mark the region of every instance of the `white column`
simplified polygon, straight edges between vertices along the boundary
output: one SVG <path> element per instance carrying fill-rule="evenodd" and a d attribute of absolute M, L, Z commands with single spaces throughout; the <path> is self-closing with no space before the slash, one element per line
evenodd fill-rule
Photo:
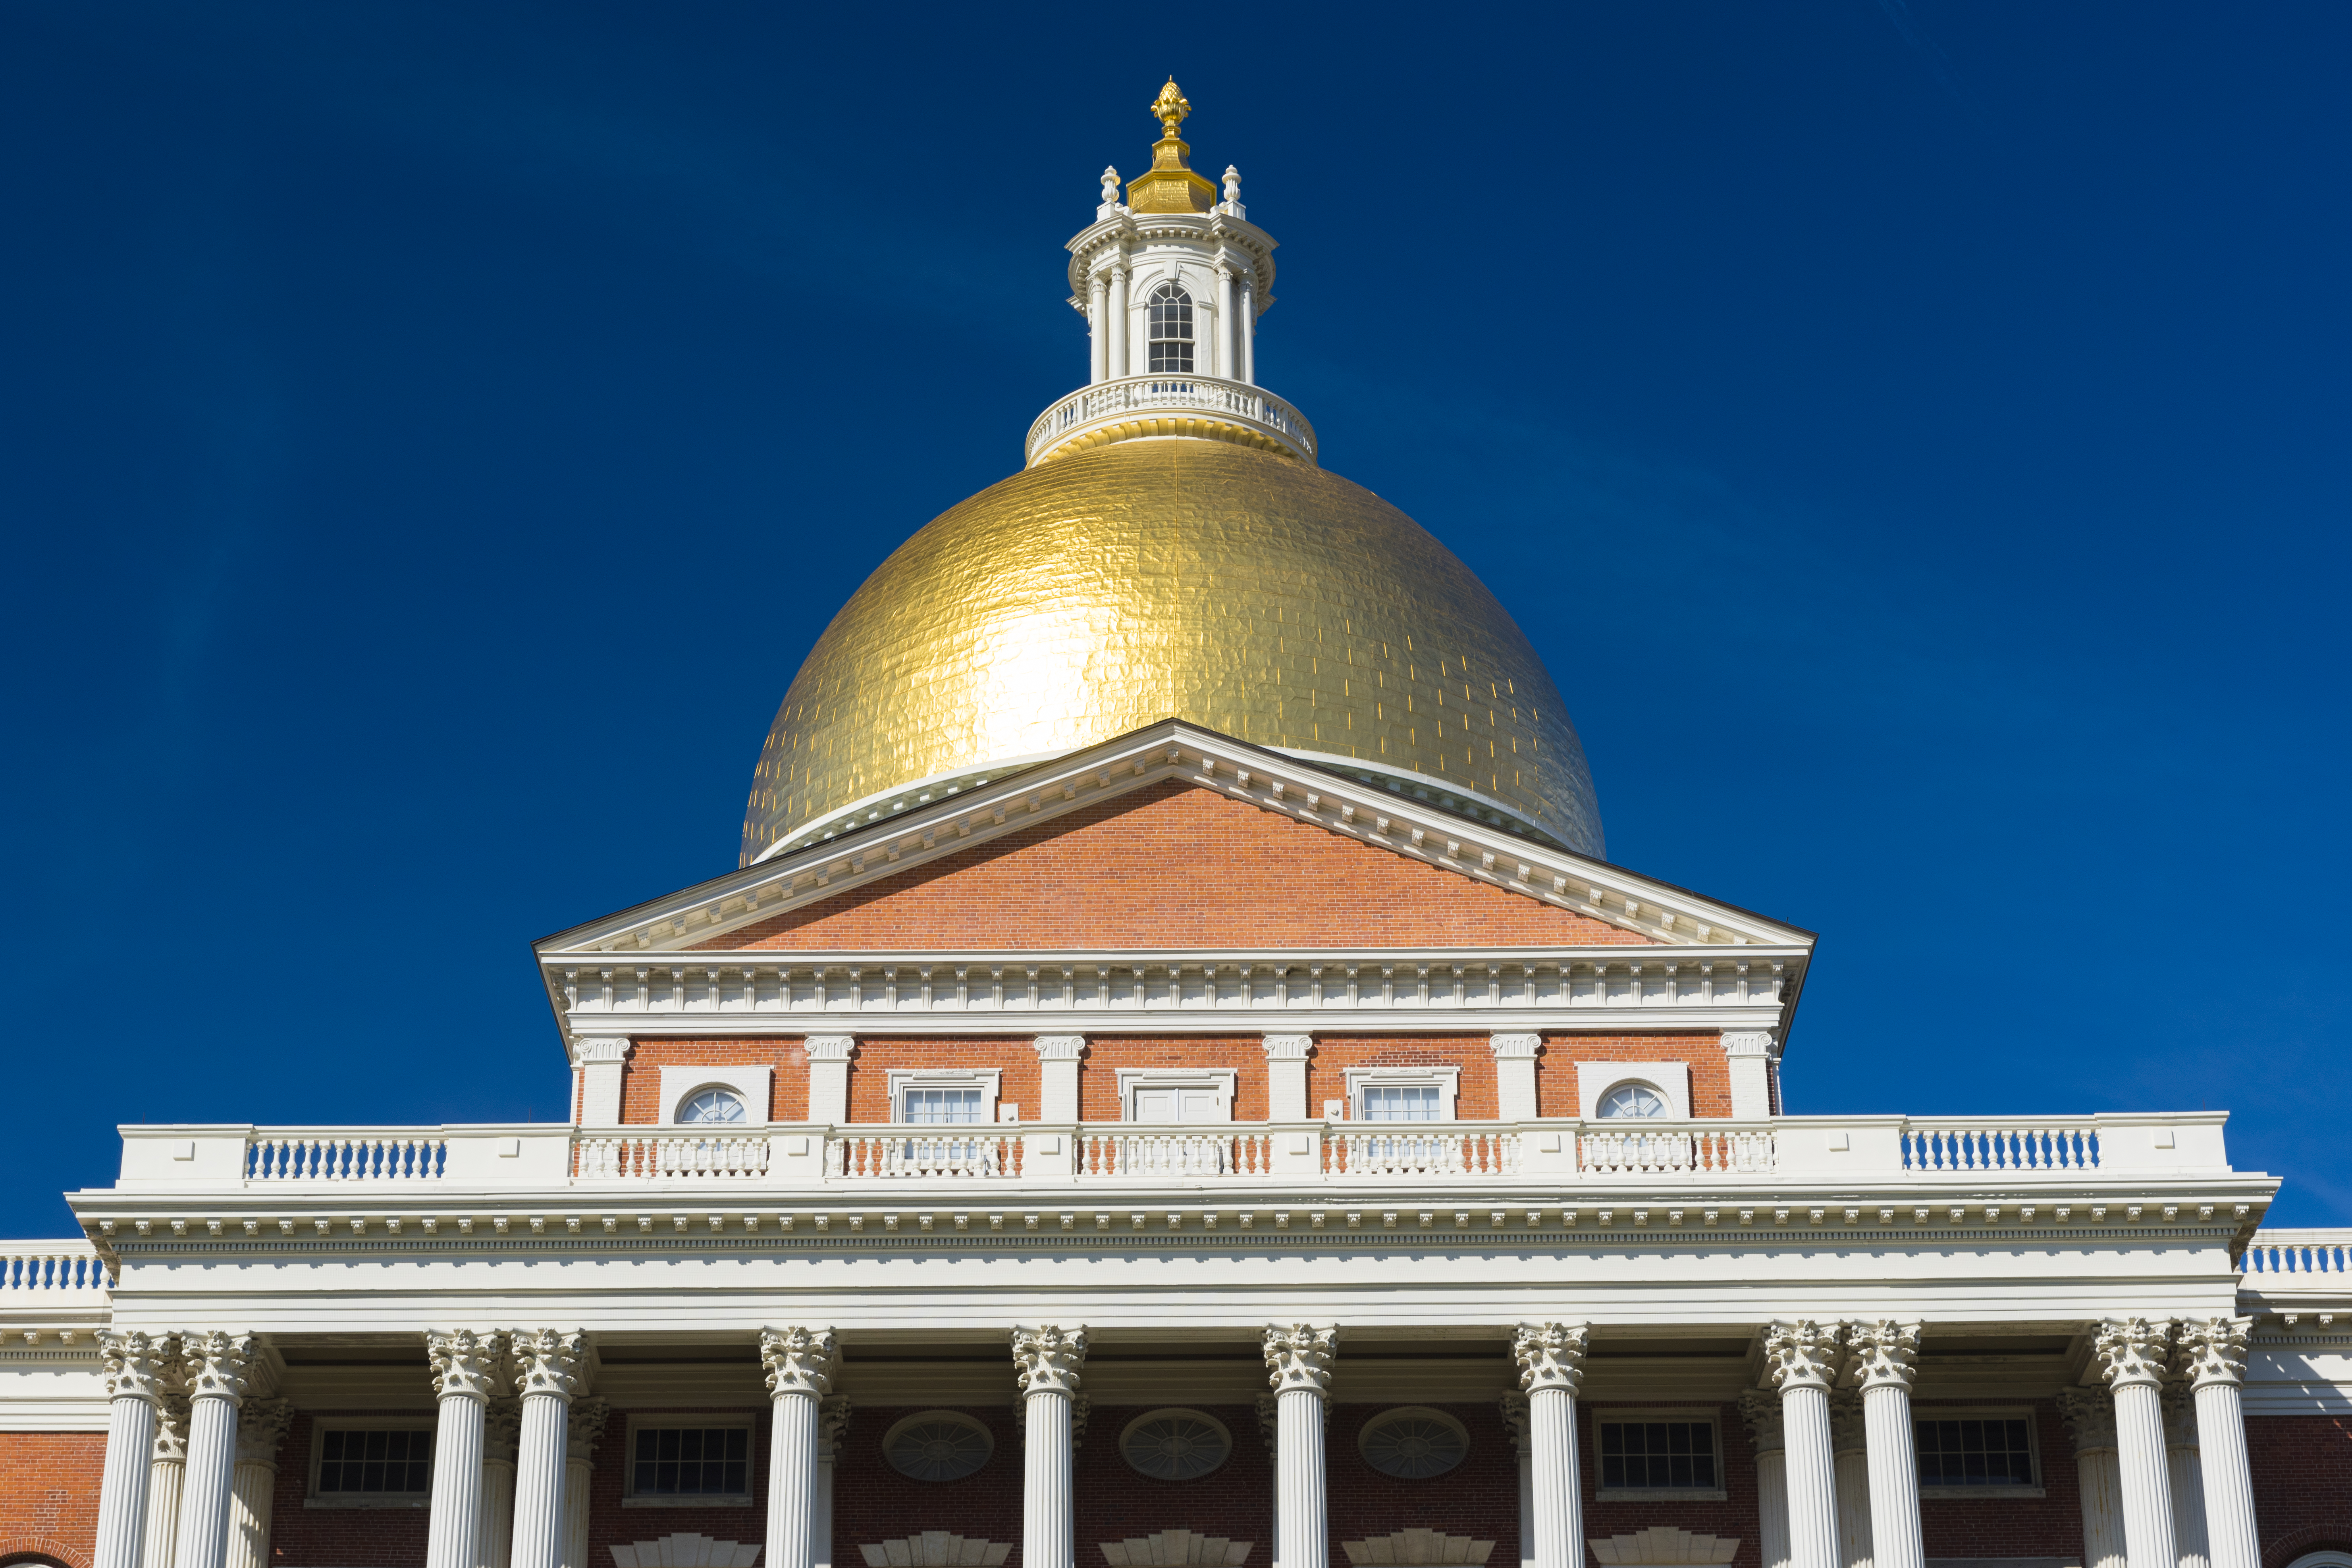
<path fill-rule="evenodd" d="M 2260 1568 L 2260 1552 L 2243 1425 L 2242 1394 L 2251 1317 L 2215 1317 L 2187 1322 L 2181 1326 L 2177 1370 L 2190 1381 L 2201 1461 L 2204 1522 L 2212 1568 Z"/>
<path fill-rule="evenodd" d="M 1532 1445 L 1528 1396 L 1517 1390 L 1507 1390 L 1498 1397 L 1497 1409 L 1512 1446 L 1516 1459 L 1517 1507 L 1518 1556 L 1521 1568 L 1534 1568 L 1534 1527 L 1532 1495 Z"/>
<path fill-rule="evenodd" d="M 1829 1395 L 1833 1471 L 1837 1510 L 1837 1534 L 1843 1568 L 1873 1568 L 1870 1483 L 1865 1429 L 1860 1395 L 1852 1389 L 1836 1389 Z"/>
<path fill-rule="evenodd" d="M 583 1332 L 542 1329 L 517 1331 L 509 1338 L 522 1413 L 518 1445 L 511 1563 L 514 1568 L 560 1568 L 564 1519 L 563 1500 L 569 1407 L 582 1387 L 587 1340 Z"/>
<path fill-rule="evenodd" d="M 1217 307 L 1216 339 L 1217 361 L 1213 373 L 1227 380 L 1238 379 L 1239 360 L 1235 302 L 1235 278 L 1231 267 L 1221 264 L 1217 270 Z"/>
<path fill-rule="evenodd" d="M 1034 1119 L 1046 1124 L 1074 1124 L 1080 1121 L 1080 1071 L 1087 1043 L 1083 1035 L 1042 1035 L 1032 1038 L 1040 1063 L 1039 1100 Z"/>
<path fill-rule="evenodd" d="M 278 1474 L 278 1453 L 292 1416 L 292 1404 L 284 1398 L 248 1398 L 240 1413 L 237 1429 L 226 1559 L 227 1568 L 268 1568 L 270 1561 L 268 1546 Z"/>
<path fill-rule="evenodd" d="M 1249 384 L 1256 384 L 1254 355 L 1255 324 L 1257 313 L 1255 294 L 1255 282 L 1244 281 L 1240 322 L 1242 353 L 1241 380 Z"/>
<path fill-rule="evenodd" d="M 1580 1511 L 1575 1396 L 1582 1377 L 1587 1332 L 1584 1325 L 1550 1322 L 1519 1325 L 1512 1344 L 1521 1388 L 1528 1395 L 1531 1462 L 1529 1472 L 1535 1547 L 1531 1555 L 1537 1568 L 1579 1568 L 1585 1555 Z"/>
<path fill-rule="evenodd" d="M 2066 1422 L 2075 1450 L 2084 1531 L 2084 1568 L 2126 1568 L 2126 1562 L 2114 1403 L 2104 1392 L 2077 1388 L 2062 1391 L 2057 1401 L 2062 1418 Z"/>
<path fill-rule="evenodd" d="M 173 1351 L 169 1341 L 138 1332 L 101 1331 L 98 1337 L 107 1380 L 110 1422 L 102 1471 L 93 1568 L 141 1568 L 158 1416 Z"/>
<path fill-rule="evenodd" d="M 142 1568 L 172 1568 L 177 1549 L 180 1511 L 184 1487 L 190 1410 L 178 1339 L 173 1337 L 158 1341 L 168 1348 L 168 1362 L 150 1457 L 150 1473 L 141 1558 Z"/>
<path fill-rule="evenodd" d="M 1740 1396 L 1739 1413 L 1748 1430 L 1757 1462 L 1759 1546 L 1762 1568 L 1790 1568 L 1787 1469 L 1780 1406 L 1779 1396 L 1750 1389 Z"/>
<path fill-rule="evenodd" d="M 2169 1324 L 2165 1321 L 2131 1318 L 2109 1321 L 2102 1325 L 2094 1346 L 2094 1361 L 2111 1390 L 2114 1403 L 2126 1555 L 2129 1568 L 2178 1568 L 2160 1398 L 2168 1350 Z"/>
<path fill-rule="evenodd" d="M 1538 1115 L 1537 1059 L 1541 1043 L 1539 1035 L 1529 1033 L 1498 1033 L 1490 1036 L 1489 1042 L 1496 1062 L 1498 1119 L 1508 1122 L 1534 1120 Z"/>
<path fill-rule="evenodd" d="M 632 1042 L 625 1037 L 583 1037 L 572 1041 L 572 1060 L 581 1075 L 580 1126 L 593 1128 L 613 1127 L 621 1125 L 624 1076 Z"/>
<path fill-rule="evenodd" d="M 1847 1324 L 1844 1335 L 1848 1354 L 1843 1381 L 1859 1386 L 1866 1437 L 1867 1542 L 1864 1550 L 1875 1568 L 1924 1568 L 1924 1547 L 1910 1395 L 1916 1370 L 1920 1324 L 1880 1319 Z M 1849 1545 L 1845 1554 L 1852 1563 L 1855 1551 Z"/>
<path fill-rule="evenodd" d="M 1829 1389 L 1837 1370 L 1838 1328 L 1834 1323 L 1801 1320 L 1772 1324 L 1765 1340 L 1769 1380 L 1780 1395 L 1785 1449 L 1791 1568 L 1840 1568 L 1834 1465 L 1828 1401 Z"/>
<path fill-rule="evenodd" d="M 1306 1034 L 1267 1034 L 1261 1039 L 1267 1062 L 1268 1119 L 1276 1123 L 1308 1120 L 1308 1059 L 1312 1051 L 1312 1036 Z M 1244 974 L 1244 987 L 1250 982 Z"/>
<path fill-rule="evenodd" d="M 1279 1443 L 1279 1398 L 1272 1393 L 1256 1396 L 1255 1406 L 1262 1441 L 1276 1483 L 1271 1491 L 1268 1553 L 1270 1568 L 1280 1568 Z"/>
<path fill-rule="evenodd" d="M 854 1037 L 841 1036 L 810 1036 L 804 1042 L 809 1075 L 807 1119 L 813 1124 L 837 1124 L 848 1122 L 848 1082 L 851 1061 L 856 1050 Z"/>
<path fill-rule="evenodd" d="M 1732 1116 L 1741 1119 L 1766 1119 L 1776 1113 L 1775 1081 L 1779 1051 L 1772 1033 L 1761 1030 L 1727 1031 L 1721 1037 L 1728 1071 Z"/>
<path fill-rule="evenodd" d="M 601 1398 L 576 1398 L 568 1413 L 567 1429 L 564 1527 L 562 1557 L 562 1568 L 590 1568 L 588 1552 L 594 1451 L 601 1442 L 612 1409 L 609 1401 Z"/>
<path fill-rule="evenodd" d="M 1270 1326 L 1265 1333 L 1264 1352 L 1277 1404 L 1277 1539 L 1275 1561 L 1287 1568 L 1328 1568 L 1329 1555 L 1325 1430 L 1325 1415 L 1336 1337 L 1336 1327 L 1303 1324 Z"/>
<path fill-rule="evenodd" d="M 2166 1430 L 2168 1479 L 2172 1501 L 2176 1546 L 2180 1568 L 2210 1568 L 2200 1452 L 2192 1393 L 2188 1385 L 2177 1380 L 2168 1383 L 2160 1394 Z"/>
<path fill-rule="evenodd" d="M 259 1344 L 251 1335 L 216 1332 L 182 1336 L 182 1354 L 190 1399 L 186 1473 L 173 1568 L 225 1568 L 239 1409 L 245 1399 Z"/>
<path fill-rule="evenodd" d="M 425 1334 L 437 1408 L 425 1568 L 474 1568 L 481 1531 L 486 1409 L 489 1397 L 502 1390 L 499 1366 L 505 1349 L 502 1336 L 462 1330 Z"/>
<path fill-rule="evenodd" d="M 1089 277 L 1087 314 L 1090 361 L 1089 384 L 1097 384 L 1108 379 L 1108 351 L 1107 314 L 1108 283 L 1104 273 L 1097 269 Z"/>
<path fill-rule="evenodd" d="M 839 1358 L 837 1337 L 831 1328 L 790 1327 L 763 1329 L 759 1345 L 772 1402 L 772 1419 L 766 1562 L 770 1568 L 812 1568 L 819 1432 L 819 1403 L 829 1394 Z"/>
<path fill-rule="evenodd" d="M 1010 1347 L 1017 1370 L 1026 1433 L 1024 1453 L 1024 1517 L 1021 1552 L 1024 1568 L 1076 1568 L 1071 1480 L 1073 1443 L 1071 1405 L 1078 1391 L 1087 1346 L 1087 1330 L 1043 1325 L 1013 1329 Z"/>
<path fill-rule="evenodd" d="M 1122 257 L 1111 266 L 1108 297 L 1109 323 L 1108 375 L 1111 380 L 1122 379 L 1129 374 L 1129 269 Z M 1024 1568 L 1036 1568 L 1033 1563 Z"/>
<path fill-rule="evenodd" d="M 474 1561 L 478 1568 L 510 1568 L 515 1515 L 515 1488 L 521 1419 L 520 1400 L 509 1396 L 489 1398 L 485 1406 L 481 1448 L 481 1479 L 478 1537 Z"/>
<path fill-rule="evenodd" d="M 813 1512 L 812 1552 L 814 1568 L 832 1568 L 834 1542 L 834 1492 L 837 1458 L 852 1421 L 853 1406 L 848 1397 L 836 1396 L 819 1401 L 819 1426 L 818 1476 Z"/>

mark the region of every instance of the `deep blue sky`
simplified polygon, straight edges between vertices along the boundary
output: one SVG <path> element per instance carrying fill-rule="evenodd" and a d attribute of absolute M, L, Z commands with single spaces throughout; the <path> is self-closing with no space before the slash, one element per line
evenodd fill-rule
<path fill-rule="evenodd" d="M 1033 414 L 1085 375 L 1083 329 L 1064 302 L 1062 240 L 1090 220 L 1098 170 L 1147 162 L 1150 98 L 1171 70 L 1192 99 L 1196 164 L 1242 167 L 1252 213 L 1285 244 L 1260 375 L 1317 422 L 1330 466 L 1405 507 L 1494 585 L 1549 660 L 1591 754 L 1614 859 L 1824 933 L 1786 1070 L 1793 1110 L 1937 1112 L 2230 1107 L 2236 1163 L 2289 1176 L 2277 1221 L 2352 1223 L 2342 1155 L 2352 977 L 2330 899 L 2347 882 L 2347 569 L 2352 9 L 1879 2 L 1055 12 L 995 7 L 116 5 L 0 3 L 0 517 L 8 548 L 0 785 L 13 1148 L 0 1235 L 65 1232 L 58 1188 L 112 1180 L 117 1121 L 428 1122 L 559 1116 L 568 1075 L 526 951 L 530 938 L 729 868 L 762 734 L 807 645 L 866 572 L 928 517 L 1013 469 Z"/>

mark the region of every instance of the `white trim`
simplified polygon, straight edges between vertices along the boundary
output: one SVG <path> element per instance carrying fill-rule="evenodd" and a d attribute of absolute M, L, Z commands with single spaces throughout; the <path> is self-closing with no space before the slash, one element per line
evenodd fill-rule
<path fill-rule="evenodd" d="M 1593 1457 L 1592 1482 L 1595 1501 L 1727 1501 L 1727 1457 L 1719 1410 L 1713 1406 L 1622 1407 L 1594 1406 L 1591 1410 Z M 1713 1487 L 1671 1488 L 1604 1488 L 1601 1483 L 1601 1426 L 1610 1424 L 1658 1422 L 1704 1423 L 1710 1427 L 1717 1480 Z"/>
<path fill-rule="evenodd" d="M 748 1128 L 768 1126 L 773 1067 L 762 1064 L 683 1065 L 664 1063 L 660 1068 L 660 1125 L 677 1126 L 677 1110 L 688 1098 L 706 1088 L 720 1088 L 733 1092 L 744 1103 L 745 1115 L 743 1122 L 726 1125 Z"/>
<path fill-rule="evenodd" d="M 993 1124 L 1000 1120 L 999 1098 L 1002 1069 L 891 1069 L 887 1071 L 890 1114 L 894 1123 L 904 1124 L 903 1092 L 908 1088 L 933 1089 L 978 1089 L 982 1091 L 983 1113 L 978 1124 Z M 1017 1113 L 1018 1107 L 1005 1107 Z"/>
<path fill-rule="evenodd" d="M 1691 1118 L 1688 1062 L 1685 1061 L 1618 1061 L 1588 1060 L 1575 1062 L 1578 1076 L 1580 1117 L 1589 1121 L 1598 1119 L 1598 1106 L 1610 1092 L 1632 1083 L 1653 1088 L 1666 1101 L 1668 1117 L 1678 1121 Z"/>
<path fill-rule="evenodd" d="M 756 1416 L 749 1414 L 630 1412 L 621 1452 L 621 1507 L 632 1509 L 681 1507 L 750 1508 L 754 1502 L 753 1489 L 758 1486 L 759 1437 Z M 635 1490 L 635 1459 L 637 1433 L 642 1429 L 744 1430 L 746 1434 L 746 1492 L 739 1494 L 637 1495 Z"/>
<path fill-rule="evenodd" d="M 1219 1092 L 1220 1121 L 1232 1122 L 1236 1084 L 1236 1071 L 1229 1069 L 1189 1069 L 1178 1067 L 1123 1068 L 1117 1071 L 1121 1121 L 1135 1122 L 1134 1093 L 1139 1088 L 1211 1089 Z"/>
<path fill-rule="evenodd" d="M 1457 1114 L 1459 1065 L 1433 1064 L 1418 1066 L 1377 1066 L 1349 1067 L 1342 1070 L 1347 1093 L 1347 1114 L 1351 1121 L 1363 1122 L 1361 1088 L 1368 1083 L 1435 1086 L 1439 1089 L 1442 1113 L 1438 1120 L 1453 1121 Z"/>
<path fill-rule="evenodd" d="M 1924 1409 L 1916 1403 L 1911 1407 L 1915 1457 L 1917 1450 L 1916 1427 L 1920 1422 L 1994 1418 L 2022 1421 L 2026 1429 L 2032 1480 L 2029 1484 L 1930 1485 L 1921 1482 L 1920 1494 L 1923 1499 L 1949 1500 L 2016 1500 L 2037 1499 L 2046 1497 L 2046 1476 L 2040 1449 L 2039 1414 L 2033 1406 L 2011 1403 L 1951 1405 L 1940 1403 Z"/>
<path fill-rule="evenodd" d="M 435 1416 L 341 1416 L 319 1411 L 312 1423 L 310 1458 L 304 1490 L 304 1507 L 314 1509 L 394 1509 L 429 1506 L 431 1465 L 428 1460 L 427 1490 L 423 1492 L 320 1494 L 320 1475 L 324 1461 L 325 1436 L 331 1430 L 353 1431 L 398 1430 L 424 1432 L 434 1438 L 433 1447 L 437 1448 L 437 1424 Z"/>

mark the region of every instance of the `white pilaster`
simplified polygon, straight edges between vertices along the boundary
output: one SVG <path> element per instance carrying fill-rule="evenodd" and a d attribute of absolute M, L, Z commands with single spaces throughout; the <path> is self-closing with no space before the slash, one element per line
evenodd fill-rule
<path fill-rule="evenodd" d="M 1536 1568 L 1578 1568 L 1584 1557 L 1576 1434 L 1575 1396 L 1582 1377 L 1587 1332 L 1583 1325 L 1549 1322 L 1519 1325 L 1512 1345 L 1522 1391 L 1528 1396 L 1529 1434 L 1532 1450 L 1530 1472 Z"/>
<path fill-rule="evenodd" d="M 1790 1563 L 1793 1568 L 1840 1568 L 1835 1476 L 1828 1395 L 1837 1371 L 1838 1326 L 1810 1320 L 1778 1322 L 1768 1329 L 1765 1344 L 1769 1381 L 1780 1396 L 1786 1460 Z"/>
<path fill-rule="evenodd" d="M 1924 1547 L 1910 1395 L 1916 1370 L 1920 1324 L 1879 1319 L 1847 1324 L 1844 1336 L 1848 1355 L 1843 1381 L 1859 1388 L 1866 1435 L 1867 1541 L 1864 1551 L 1875 1568 L 1924 1568 Z M 1845 1553 L 1850 1563 L 1855 1557 L 1851 1544 Z"/>
<path fill-rule="evenodd" d="M 1228 380 L 1238 379 L 1236 373 L 1239 365 L 1238 339 L 1235 319 L 1235 277 L 1230 266 L 1219 264 L 1216 274 L 1217 317 L 1215 325 L 1216 363 L 1212 373 Z"/>
<path fill-rule="evenodd" d="M 1777 1113 L 1777 1066 L 1780 1051 L 1770 1031 L 1759 1030 L 1728 1031 L 1722 1036 L 1722 1044 L 1727 1059 L 1732 1116 L 1744 1119 L 1763 1119 Z"/>
<path fill-rule="evenodd" d="M 1255 319 L 1257 315 L 1255 281 L 1244 281 L 1240 325 L 1242 346 L 1242 371 L 1240 379 L 1248 384 L 1255 385 L 1254 345 Z"/>
<path fill-rule="evenodd" d="M 1126 260 L 1123 256 L 1111 265 L 1108 296 L 1109 319 L 1108 367 L 1109 379 L 1119 380 L 1129 374 L 1129 304 L 1130 273 Z M 1035 1568 L 1035 1564 L 1024 1564 L 1024 1568 Z"/>
<path fill-rule="evenodd" d="M 509 1396 L 488 1399 L 483 1418 L 481 1501 L 475 1560 L 478 1568 L 511 1568 L 517 1471 L 521 1419 L 520 1401 Z"/>
<path fill-rule="evenodd" d="M 1310 1034 L 1267 1034 L 1262 1041 L 1267 1061 L 1268 1119 L 1276 1123 L 1309 1120 L 1307 1103 L 1308 1060 L 1314 1044 Z"/>
<path fill-rule="evenodd" d="M 1264 1354 L 1276 1401 L 1277 1563 L 1287 1568 L 1325 1568 L 1329 1562 L 1325 1417 L 1337 1329 L 1327 1325 L 1271 1325 L 1264 1334 Z"/>
<path fill-rule="evenodd" d="M 812 1568 L 820 1434 L 819 1404 L 830 1392 L 839 1359 L 838 1339 L 832 1328 L 794 1327 L 763 1329 L 761 1337 L 761 1354 L 772 1402 L 772 1432 L 769 1480 L 766 1563 L 772 1568 Z"/>
<path fill-rule="evenodd" d="M 292 1406 L 287 1399 L 248 1398 L 239 1415 L 226 1555 L 226 1568 L 268 1568 L 270 1530 L 278 1473 L 278 1453 L 291 1420 Z"/>
<path fill-rule="evenodd" d="M 836 1396 L 819 1401 L 818 1476 L 813 1511 L 811 1552 L 814 1568 L 833 1568 L 834 1531 L 834 1490 L 838 1457 L 853 1418 L 853 1404 L 847 1397 Z"/>
<path fill-rule="evenodd" d="M 810 1036 L 803 1043 L 808 1063 L 808 1121 L 815 1124 L 836 1124 L 847 1122 L 850 1062 L 856 1052 L 855 1038 L 845 1035 Z"/>
<path fill-rule="evenodd" d="M 1040 1062 L 1040 1091 L 1036 1119 L 1048 1124 L 1076 1123 L 1080 1120 L 1080 1071 L 1087 1045 L 1083 1035 L 1040 1035 L 1032 1040 Z"/>
<path fill-rule="evenodd" d="M 2084 1568 L 2127 1568 L 2114 1403 L 2105 1392 L 2076 1388 L 2062 1391 L 2057 1401 L 2062 1418 L 2066 1422 L 2075 1452 L 2084 1533 Z"/>
<path fill-rule="evenodd" d="M 511 1554 L 512 1568 L 560 1568 L 564 1522 L 564 1490 L 569 1409 L 575 1396 L 583 1391 L 587 1345 L 584 1332 L 541 1329 L 515 1331 L 509 1340 L 521 1412 L 517 1457 L 514 1521 Z"/>
<path fill-rule="evenodd" d="M 1489 1043 L 1496 1061 L 1498 1117 L 1505 1121 L 1528 1121 L 1538 1117 L 1537 1059 L 1541 1046 L 1540 1037 L 1533 1033 L 1497 1033 L 1490 1036 Z"/>
<path fill-rule="evenodd" d="M 474 1568 L 481 1531 L 486 1410 L 488 1399 L 501 1389 L 500 1361 L 505 1350 L 502 1336 L 462 1330 L 425 1334 L 436 1402 L 436 1421 L 425 1568 Z"/>
<path fill-rule="evenodd" d="M 1758 1474 L 1759 1529 L 1761 1568 L 1790 1568 L 1790 1542 L 1786 1455 L 1780 1400 L 1778 1396 L 1750 1389 L 1740 1396 L 1739 1411 L 1754 1448 Z"/>
<path fill-rule="evenodd" d="M 141 1568 L 159 1409 L 174 1351 L 169 1341 L 142 1333 L 107 1331 L 98 1334 L 109 1399 L 109 1432 L 101 1477 L 93 1568 Z"/>
<path fill-rule="evenodd" d="M 562 1557 L 562 1568 L 590 1568 L 588 1549 L 594 1456 L 611 1413 L 610 1402 L 601 1398 L 575 1398 L 568 1414 L 564 1502 L 564 1527 Z"/>
<path fill-rule="evenodd" d="M 2126 1553 L 2129 1568 L 2178 1568 L 2160 1398 L 2160 1391 L 2168 1355 L 2169 1322 L 2132 1317 L 2103 1323 L 2094 1345 L 2094 1360 L 2113 1396 Z"/>
<path fill-rule="evenodd" d="M 2242 1391 L 2252 1318 L 2215 1317 L 2189 1321 L 2180 1326 L 2177 1370 L 2191 1383 L 2203 1484 L 2203 1513 L 2212 1568 L 2260 1568 L 2260 1552 L 2243 1425 Z"/>
<path fill-rule="evenodd" d="M 1098 269 L 1090 275 L 1087 319 L 1089 337 L 1089 384 L 1097 384 L 1108 379 L 1108 360 L 1107 311 L 1108 282 L 1104 274 Z"/>
<path fill-rule="evenodd" d="M 239 1409 L 246 1397 L 259 1344 L 251 1335 L 216 1332 L 182 1336 L 182 1360 L 188 1382 L 189 1407 L 187 1461 L 173 1568 L 226 1568 Z"/>
<path fill-rule="evenodd" d="M 577 1038 L 572 1043 L 572 1060 L 581 1075 L 580 1125 L 586 1127 L 614 1127 L 622 1124 L 623 1081 L 631 1043 L 626 1037 L 598 1036 Z"/>
<path fill-rule="evenodd" d="M 1045 1325 L 1013 1329 L 1010 1343 L 1018 1375 L 1025 1427 L 1024 1455 L 1024 1517 L 1021 1552 L 1024 1568 L 1076 1568 L 1071 1480 L 1073 1445 L 1072 1416 L 1087 1349 L 1086 1329 Z"/>

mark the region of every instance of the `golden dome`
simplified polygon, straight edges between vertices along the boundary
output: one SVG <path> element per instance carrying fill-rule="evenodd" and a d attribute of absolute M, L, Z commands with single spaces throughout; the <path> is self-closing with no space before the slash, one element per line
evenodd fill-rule
<path fill-rule="evenodd" d="M 1537 654 L 1499 602 L 1449 550 L 1402 512 L 1357 485 L 1306 464 L 1226 443 L 1175 438 L 1117 442 L 1022 471 L 948 510 L 906 542 L 860 587 L 816 643 L 782 702 L 759 763 L 743 831 L 743 862 L 835 834 L 942 794 L 1172 716 L 1600 856 L 1604 844 L 1588 766 L 1561 700 Z"/>

